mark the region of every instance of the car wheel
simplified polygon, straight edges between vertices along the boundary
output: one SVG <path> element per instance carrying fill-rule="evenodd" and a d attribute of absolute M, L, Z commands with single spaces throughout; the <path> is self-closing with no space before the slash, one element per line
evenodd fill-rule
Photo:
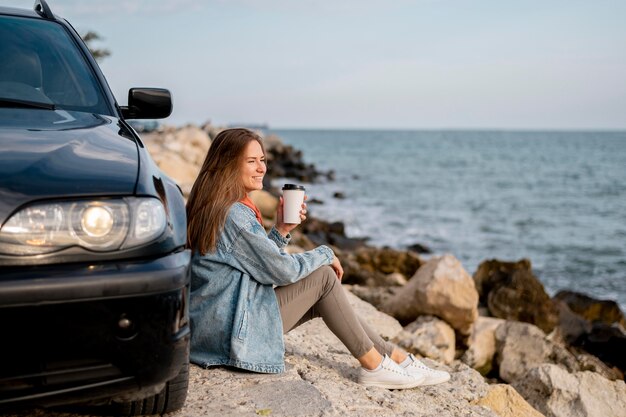
<path fill-rule="evenodd" d="M 167 382 L 163 390 L 157 394 L 146 398 L 142 400 L 138 400 L 126 403 L 115 403 L 111 405 L 109 410 L 115 415 L 122 416 L 137 416 L 144 415 L 163 414 L 175 411 L 181 409 L 184 405 L 187 395 L 189 379 L 189 365 L 185 364 L 177 376 Z"/>

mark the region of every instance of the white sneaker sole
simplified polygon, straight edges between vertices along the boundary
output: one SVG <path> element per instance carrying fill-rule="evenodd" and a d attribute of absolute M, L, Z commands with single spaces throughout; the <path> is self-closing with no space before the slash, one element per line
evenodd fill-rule
<path fill-rule="evenodd" d="M 364 386 L 381 388 L 390 389 L 407 389 L 416 387 L 422 385 L 424 381 L 416 379 L 416 380 L 406 383 L 397 383 L 374 381 L 359 381 L 359 385 L 360 384 Z"/>

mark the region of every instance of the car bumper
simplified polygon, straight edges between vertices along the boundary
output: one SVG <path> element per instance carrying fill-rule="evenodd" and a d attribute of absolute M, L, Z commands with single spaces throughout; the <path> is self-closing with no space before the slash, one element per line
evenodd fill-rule
<path fill-rule="evenodd" d="M 109 400 L 130 401 L 157 393 L 169 379 L 174 378 L 188 359 L 189 335 L 188 313 L 189 251 L 182 251 L 155 260 L 119 262 L 110 264 L 52 266 L 32 268 L 15 268 L 3 272 L 0 284 L 0 321 L 3 325 L 3 354 L 0 358 L 0 408 L 18 406 L 49 406 L 78 402 L 101 403 Z"/>

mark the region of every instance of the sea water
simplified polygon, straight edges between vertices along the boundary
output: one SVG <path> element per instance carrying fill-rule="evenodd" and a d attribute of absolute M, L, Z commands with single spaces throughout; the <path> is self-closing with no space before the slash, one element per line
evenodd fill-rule
<path fill-rule="evenodd" d="M 415 243 L 426 245 L 436 254 L 451 253 L 459 259 L 471 275 L 480 263 L 488 259 L 511 261 L 527 258 L 531 260 L 533 270 L 551 295 L 562 289 L 570 289 L 594 296 L 618 301 L 623 309 L 626 305 L 626 132 L 528 132 L 472 131 L 275 130 L 283 142 L 303 151 L 304 159 L 321 170 L 334 170 L 335 180 L 306 185 L 309 199 L 321 200 L 324 204 L 309 204 L 311 215 L 330 221 L 344 221 L 348 237 L 369 237 L 369 244 L 403 249 Z M 332 197 L 336 193 L 343 193 L 344 199 Z"/>

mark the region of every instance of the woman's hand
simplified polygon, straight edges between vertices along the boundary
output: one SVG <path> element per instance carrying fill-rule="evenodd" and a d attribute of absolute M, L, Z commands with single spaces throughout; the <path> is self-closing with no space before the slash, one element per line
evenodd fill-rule
<path fill-rule="evenodd" d="M 341 281 L 344 273 L 342 266 L 338 258 L 335 256 L 333 259 L 332 264 L 330 265 L 333 270 L 334 270 L 336 274 L 338 279 Z"/>
<path fill-rule="evenodd" d="M 276 219 L 277 219 L 275 227 L 283 236 L 287 236 L 290 232 L 298 226 L 298 224 L 288 223 L 284 223 L 283 218 L 283 211 L 284 201 L 281 195 L 277 209 Z M 302 223 L 306 220 L 307 208 L 306 202 L 307 196 L 304 196 L 304 201 L 302 205 L 302 209 L 300 211 L 300 217 Z"/>

